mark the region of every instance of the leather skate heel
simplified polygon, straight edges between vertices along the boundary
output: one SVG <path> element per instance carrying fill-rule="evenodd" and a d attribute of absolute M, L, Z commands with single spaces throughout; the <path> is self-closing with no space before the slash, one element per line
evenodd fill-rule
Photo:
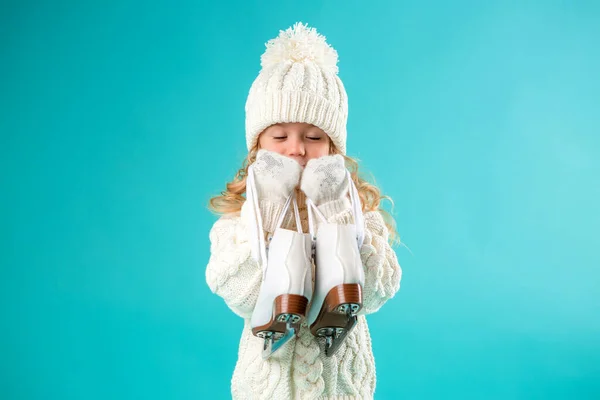
<path fill-rule="evenodd" d="M 356 315 L 362 307 L 362 289 L 360 284 L 340 284 L 331 289 L 327 295 L 315 322 L 311 326 L 311 333 L 316 336 L 326 338 L 333 336 L 339 344 L 356 324 Z M 332 354 L 338 349 L 333 347 L 329 342 L 326 346 L 326 355 Z"/>
<path fill-rule="evenodd" d="M 278 333 L 282 334 L 286 332 L 286 324 L 289 322 L 297 329 L 305 317 L 308 303 L 308 299 L 304 296 L 289 294 L 285 294 L 277 296 L 274 303 L 275 306 L 273 315 L 267 324 L 253 328 L 252 331 L 254 335 L 259 337 L 264 338 L 267 332 Z"/>
<path fill-rule="evenodd" d="M 267 358 L 289 340 L 293 336 L 298 334 L 302 322 L 306 315 L 308 300 L 306 297 L 300 295 L 284 294 L 276 297 L 274 304 L 274 311 L 270 320 L 267 324 L 253 328 L 251 333 L 260 338 L 265 339 L 263 349 L 263 357 Z"/>

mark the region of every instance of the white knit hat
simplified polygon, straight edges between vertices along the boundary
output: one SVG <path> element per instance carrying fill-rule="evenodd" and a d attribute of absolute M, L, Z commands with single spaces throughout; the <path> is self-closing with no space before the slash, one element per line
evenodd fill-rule
<path fill-rule="evenodd" d="M 268 127 L 276 123 L 299 122 L 312 124 L 322 129 L 342 153 L 346 154 L 346 127 L 348 112 L 348 100 L 343 84 L 338 76 L 337 53 L 316 30 L 299 22 L 285 31 L 281 31 L 277 38 L 269 40 L 266 44 L 266 50 L 261 57 L 261 71 L 251 86 L 245 107 L 246 113 L 246 139 L 248 151 L 255 145 L 259 134 Z"/>

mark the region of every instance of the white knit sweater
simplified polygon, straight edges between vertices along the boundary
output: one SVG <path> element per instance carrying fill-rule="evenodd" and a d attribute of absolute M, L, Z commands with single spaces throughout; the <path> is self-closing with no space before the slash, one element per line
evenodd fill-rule
<path fill-rule="evenodd" d="M 207 282 L 211 290 L 223 298 L 232 311 L 245 319 L 239 347 L 238 359 L 234 372 L 231 385 L 233 399 L 368 399 L 373 398 L 376 383 L 375 368 L 368 325 L 364 315 L 375 312 L 399 290 L 401 270 L 395 253 L 388 243 L 388 232 L 380 212 L 367 212 L 365 216 L 365 241 L 360 251 L 365 271 L 365 284 L 363 290 L 363 309 L 358 318 L 358 324 L 342 344 L 334 356 L 327 358 L 322 350 L 321 339 L 315 338 L 304 323 L 301 327 L 298 338 L 290 341 L 265 361 L 261 356 L 264 340 L 251 335 L 250 319 L 260 290 L 262 271 L 251 256 L 251 251 L 244 219 L 238 214 L 224 215 L 215 223 L 210 232 L 211 254 L 206 273 Z M 328 222 L 347 223 L 353 221 L 350 209 L 339 209 Z M 300 194 L 302 225 L 306 232 L 306 211 Z M 283 225 L 291 230 L 295 224 L 291 217 Z M 263 215 L 266 220 L 276 218 L 263 208 Z"/>

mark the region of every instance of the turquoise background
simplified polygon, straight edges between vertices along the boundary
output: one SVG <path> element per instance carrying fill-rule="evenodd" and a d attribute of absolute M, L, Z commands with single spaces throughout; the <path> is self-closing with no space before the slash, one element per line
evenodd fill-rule
<path fill-rule="evenodd" d="M 395 201 L 394 213 L 405 247 L 396 248 L 404 273 L 400 293 L 369 319 L 377 368 L 377 399 L 600 399 L 600 45 L 600 2 L 495 2 L 328 1 L 120 2 L 2 2 L 0 17 L 0 63 L 1 277 L 0 396 L 5 399 L 227 399 L 242 323 L 206 285 L 204 274 L 209 255 L 208 231 L 215 219 L 205 207 L 210 196 L 222 190 L 245 156 L 244 103 L 266 41 L 298 20 L 317 27 L 340 53 L 340 73 L 350 97 L 348 150 Z"/>

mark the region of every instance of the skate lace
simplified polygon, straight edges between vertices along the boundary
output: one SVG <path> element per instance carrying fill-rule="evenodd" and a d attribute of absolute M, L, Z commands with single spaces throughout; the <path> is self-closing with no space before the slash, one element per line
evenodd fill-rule
<path fill-rule="evenodd" d="M 268 256 L 268 245 L 265 240 L 262 217 L 260 210 L 254 174 L 254 165 L 248 166 L 248 174 L 246 182 L 246 192 L 247 200 L 250 205 L 250 218 L 249 224 L 251 248 L 253 257 L 264 270 L 266 268 Z M 294 191 L 287 198 L 285 205 L 280 214 L 275 229 L 279 228 L 283 223 L 284 218 L 288 210 L 291 203 L 293 203 L 294 211 L 298 232 L 302 234 L 301 221 L 297 202 Z"/>
<path fill-rule="evenodd" d="M 276 225 L 277 228 L 282 226 L 284 219 L 289 208 L 290 203 L 293 203 L 294 215 L 295 215 L 296 225 L 298 233 L 302 234 L 301 221 L 299 210 L 296 197 L 295 192 L 292 192 L 288 198 L 281 212 Z"/>

